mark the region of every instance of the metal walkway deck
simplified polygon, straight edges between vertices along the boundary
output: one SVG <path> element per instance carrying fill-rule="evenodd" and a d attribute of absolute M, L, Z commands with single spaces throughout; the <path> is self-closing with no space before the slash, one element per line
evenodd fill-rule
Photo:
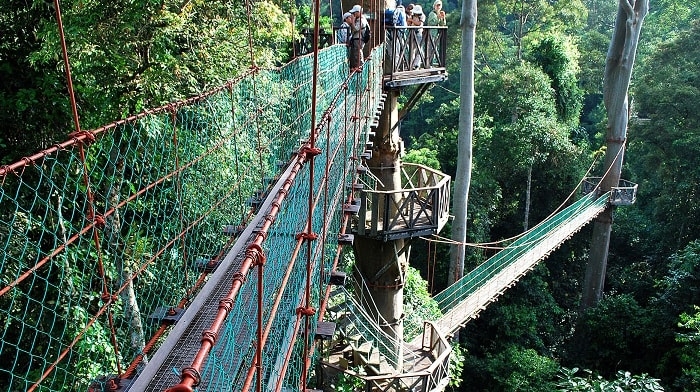
<path fill-rule="evenodd" d="M 259 210 L 255 217 L 242 233 L 237 241 L 199 294 L 170 333 L 165 341 L 128 390 L 132 392 L 151 391 L 162 391 L 178 383 L 180 379 L 173 369 L 179 370 L 190 365 L 201 346 L 202 332 L 208 329 L 214 320 L 220 299 L 230 290 L 234 275 L 240 270 L 242 262 L 246 255 L 246 249 L 258 233 L 260 225 L 269 213 L 275 197 L 268 197 Z M 241 330 L 234 336 L 223 335 L 223 337 L 235 338 L 236 342 L 221 343 L 238 347 L 241 352 L 251 349 L 255 334 L 255 327 L 244 323 L 247 330 Z M 240 300 L 254 304 L 254 285 L 247 285 L 242 289 Z M 270 193 L 273 196 L 277 194 L 284 183 L 279 180 Z M 252 269 L 248 278 L 253 281 L 257 280 L 257 269 Z M 199 385 L 202 389 L 216 388 L 216 385 Z M 216 380 L 202 379 L 203 383 L 216 384 Z M 291 164 L 282 177 L 286 178 L 292 168 Z M 238 359 L 242 360 L 247 355 L 240 355 Z M 229 317 L 237 317 L 233 314 Z"/>
<path fill-rule="evenodd" d="M 502 251 L 486 261 L 454 284 L 435 296 L 444 315 L 436 322 L 441 333 L 448 335 L 452 334 L 471 319 L 476 318 L 481 310 L 512 286 L 526 273 L 589 222 L 599 215 L 609 205 L 610 193 L 608 192 L 596 198 L 594 193 L 590 193 L 560 212 L 539 224 Z"/>

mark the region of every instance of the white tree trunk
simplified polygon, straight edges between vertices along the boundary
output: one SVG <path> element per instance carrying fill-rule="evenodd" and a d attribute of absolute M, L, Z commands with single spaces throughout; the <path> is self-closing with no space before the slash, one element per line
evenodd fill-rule
<path fill-rule="evenodd" d="M 604 101 L 607 111 L 608 122 L 606 136 L 606 144 L 605 171 L 601 185 L 601 191 L 605 192 L 618 185 L 621 173 L 629 114 L 628 105 L 628 91 L 639 38 L 643 21 L 648 12 L 649 6 L 648 0 L 619 0 L 618 10 L 613 34 L 607 55 L 604 79 Z M 595 305 L 602 296 L 608 253 L 612 220 L 612 207 L 609 208 L 595 220 L 590 254 L 585 277 L 581 305 L 582 309 Z"/>
<path fill-rule="evenodd" d="M 121 183 L 116 186 L 103 190 L 108 196 L 109 205 L 115 207 L 114 213 L 107 218 L 107 224 L 105 230 L 106 237 L 110 243 L 109 246 L 116 256 L 114 258 L 115 268 L 119 277 L 118 284 L 119 288 L 127 281 L 127 288 L 120 293 L 122 301 L 124 316 L 130 327 L 130 336 L 131 348 L 137 353 L 143 353 L 142 361 L 140 366 L 147 364 L 149 359 L 146 353 L 144 353 L 146 340 L 142 317 L 137 300 L 133 280 L 130 280 L 131 274 L 127 259 L 132 257 L 125 252 L 121 235 L 122 229 L 120 211 L 116 207 L 120 202 L 119 188 L 121 190 Z M 115 170 L 111 174 L 121 182 L 121 177 L 118 177 L 118 173 L 121 173 L 123 168 L 123 161 L 117 157 L 120 152 L 118 148 L 112 148 L 110 155 L 110 162 L 116 162 Z M 117 135 L 114 140 L 118 140 Z"/>
<path fill-rule="evenodd" d="M 460 244 L 452 246 L 448 280 L 449 285 L 462 278 L 464 271 L 465 248 L 462 244 L 466 242 L 466 229 L 468 196 L 471 178 L 472 158 L 472 144 L 474 109 L 474 60 L 477 17 L 477 0 L 464 0 L 462 8 L 461 23 L 462 38 L 461 51 L 460 108 L 458 131 L 458 153 L 456 175 L 454 182 L 453 206 L 454 220 L 452 226 L 452 239 Z"/>
<path fill-rule="evenodd" d="M 534 163 L 531 163 L 528 168 L 527 176 L 526 191 L 525 207 L 523 223 L 523 232 L 527 231 L 529 228 L 529 217 L 531 202 L 531 195 L 532 175 L 532 171 Z"/>

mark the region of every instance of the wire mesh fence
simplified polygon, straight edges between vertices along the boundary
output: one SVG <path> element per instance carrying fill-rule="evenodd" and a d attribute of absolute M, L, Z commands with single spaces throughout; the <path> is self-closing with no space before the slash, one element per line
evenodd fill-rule
<path fill-rule="evenodd" d="M 135 376 L 162 339 L 226 253 L 272 183 L 310 134 L 312 58 L 304 57 L 274 71 L 252 69 L 238 79 L 202 95 L 136 115 L 95 130 L 74 133 L 69 140 L 0 169 L 0 323 L 3 327 L 0 339 L 0 389 L 12 391 L 39 390 L 61 391 L 86 390 L 92 385 L 108 385 L 115 376 Z M 344 47 L 325 49 L 321 62 L 322 82 L 318 96 L 320 113 L 335 106 L 334 121 L 326 125 L 328 141 L 339 142 L 337 124 L 344 123 L 343 105 L 336 97 L 348 78 Z M 278 221 L 273 237 L 286 239 L 306 216 L 301 203 L 294 202 Z M 325 157 L 316 158 L 324 168 L 316 172 L 315 185 L 325 181 L 335 187 L 344 180 L 336 167 L 325 168 Z M 320 207 L 313 219 L 315 230 L 337 229 L 338 214 L 325 218 Z M 271 242 L 266 249 L 280 266 L 288 261 L 289 241 L 283 247 Z M 369 81 L 373 64 L 355 78 L 363 91 L 367 84 L 381 86 L 376 80 Z M 299 299 L 298 281 L 284 294 L 290 306 Z M 320 256 L 314 274 L 327 269 L 324 246 L 315 250 Z M 303 198 L 311 181 L 307 178 L 293 192 Z M 267 347 L 267 355 L 276 356 L 286 347 Z M 234 330 L 241 319 L 230 318 L 228 328 Z M 275 296 L 272 285 L 264 293 L 267 299 Z M 274 365 L 266 365 L 270 380 Z M 294 271 L 295 279 L 301 279 L 302 271 Z M 270 341 L 288 341 L 275 335 Z M 346 93 L 342 98 L 362 99 Z M 348 157 L 339 155 L 335 165 Z M 346 146 L 341 154 L 352 154 Z"/>

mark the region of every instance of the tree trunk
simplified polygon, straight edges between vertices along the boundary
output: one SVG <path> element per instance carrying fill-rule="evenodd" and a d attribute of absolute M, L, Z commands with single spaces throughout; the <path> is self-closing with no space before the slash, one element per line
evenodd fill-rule
<path fill-rule="evenodd" d="M 526 191 L 526 195 L 525 206 L 523 226 L 523 231 L 527 231 L 529 228 L 529 216 L 531 201 L 531 195 L 532 175 L 533 163 L 531 163 L 528 168 L 527 176 Z"/>
<path fill-rule="evenodd" d="M 617 15 L 613 34 L 607 55 L 604 79 L 604 101 L 607 111 L 608 123 L 606 137 L 605 173 L 601 182 L 600 191 L 605 192 L 618 185 L 621 173 L 629 114 L 628 99 L 628 90 L 643 20 L 648 11 L 648 0 L 619 0 Z M 608 253 L 612 220 L 612 207 L 609 208 L 594 221 L 593 235 L 582 295 L 581 308 L 585 309 L 595 305 L 602 296 Z"/>
<path fill-rule="evenodd" d="M 452 284 L 461 278 L 464 273 L 465 248 L 462 244 L 466 243 L 466 231 L 468 196 L 470 186 L 472 165 L 472 144 L 474 109 L 474 69 L 475 35 L 477 20 L 477 0 L 464 0 L 462 8 L 461 23 L 462 35 L 461 54 L 460 99 L 460 109 L 458 129 L 458 152 L 456 174 L 454 181 L 453 208 L 454 220 L 452 226 L 452 239 L 459 244 L 452 245 L 448 279 L 448 284 Z"/>
<path fill-rule="evenodd" d="M 356 235 L 354 243 L 357 270 L 361 276 L 355 275 L 355 281 L 359 283 L 356 293 L 360 302 L 382 325 L 382 330 L 399 342 L 403 342 L 403 289 L 410 245 L 408 240 L 403 239 L 384 241 Z M 381 115 L 377 132 L 374 138 L 373 157 L 367 162 L 370 169 L 383 185 L 380 190 L 401 190 L 401 169 L 399 128 L 392 126 L 398 122 L 398 91 L 387 91 L 387 101 Z M 400 343 L 396 348 L 396 355 L 399 361 L 396 371 L 402 371 L 403 348 Z M 360 217 L 359 224 L 364 225 L 366 217 Z M 364 278 L 366 287 L 360 283 Z"/>
<path fill-rule="evenodd" d="M 119 211 L 116 207 L 120 201 L 119 189 L 121 188 L 120 184 L 123 162 L 117 155 L 120 152 L 118 147 L 112 147 L 110 155 L 110 161 L 115 162 L 114 173 L 110 173 L 118 183 L 108 189 L 104 189 L 108 197 L 108 204 L 115 207 L 115 211 L 111 216 L 107 217 L 107 224 L 104 231 L 109 242 L 109 247 L 114 254 L 115 266 L 116 271 L 119 276 L 118 282 L 119 287 L 128 281 L 126 289 L 121 292 L 120 296 L 122 300 L 124 312 L 124 316 L 131 328 L 131 349 L 136 353 L 143 353 L 142 365 L 148 364 L 148 356 L 144 353 L 145 345 L 145 337 L 142 318 L 140 312 L 133 285 L 133 280 L 130 280 L 131 275 L 131 271 L 127 263 L 128 258 L 133 258 L 133 255 L 126 254 L 121 237 L 121 220 Z M 119 140 L 119 137 L 115 134 L 114 140 Z"/>

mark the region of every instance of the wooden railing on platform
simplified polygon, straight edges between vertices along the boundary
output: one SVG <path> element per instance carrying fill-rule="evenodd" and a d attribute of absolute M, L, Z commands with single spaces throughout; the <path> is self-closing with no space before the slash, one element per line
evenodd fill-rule
<path fill-rule="evenodd" d="M 373 189 L 363 189 L 360 196 L 361 201 L 359 214 L 360 220 L 357 226 L 357 234 L 387 241 L 402 238 L 410 238 L 439 232 L 446 223 L 449 215 L 450 191 L 450 177 L 440 172 L 419 164 L 403 163 L 402 168 L 402 176 L 401 189 L 384 191 Z"/>
<path fill-rule="evenodd" d="M 385 36 L 384 84 L 389 87 L 399 87 L 408 85 L 429 83 L 447 80 L 446 62 L 447 26 L 428 26 L 420 27 L 408 26 L 406 27 L 386 27 Z"/>

